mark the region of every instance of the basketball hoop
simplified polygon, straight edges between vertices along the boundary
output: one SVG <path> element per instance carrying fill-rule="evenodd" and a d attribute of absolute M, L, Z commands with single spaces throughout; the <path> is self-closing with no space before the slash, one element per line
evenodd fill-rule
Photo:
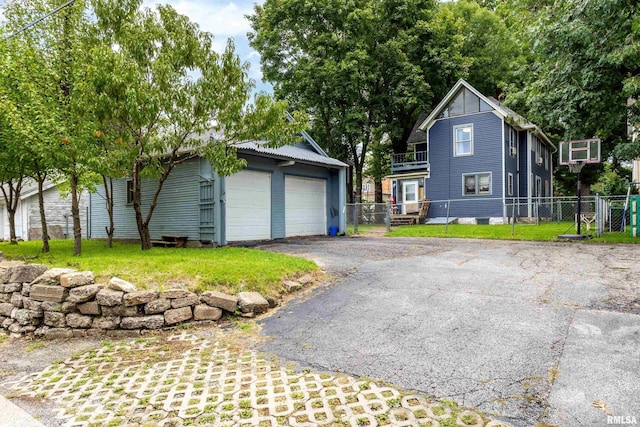
<path fill-rule="evenodd" d="M 584 162 L 578 162 L 576 163 L 572 163 L 568 164 L 569 169 L 571 173 L 578 174 L 580 173 L 582 169 L 585 164 Z"/>

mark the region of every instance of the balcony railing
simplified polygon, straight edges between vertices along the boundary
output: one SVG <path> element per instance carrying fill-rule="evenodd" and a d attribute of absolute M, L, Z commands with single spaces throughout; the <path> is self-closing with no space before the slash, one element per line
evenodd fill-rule
<path fill-rule="evenodd" d="M 428 155 L 428 151 L 417 151 L 419 152 L 400 153 L 392 154 L 391 161 L 391 169 L 392 173 L 400 171 L 424 169 L 425 170 L 429 170 Z"/>

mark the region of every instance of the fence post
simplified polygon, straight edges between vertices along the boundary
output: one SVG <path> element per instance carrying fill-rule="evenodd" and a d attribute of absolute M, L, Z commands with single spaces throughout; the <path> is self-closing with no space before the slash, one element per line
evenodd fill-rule
<path fill-rule="evenodd" d="M 515 207 L 515 203 L 512 203 L 512 219 L 511 224 L 512 228 L 511 233 L 513 236 L 515 233 L 515 224 L 516 218 Z"/>
<path fill-rule="evenodd" d="M 354 203 L 353 216 L 354 229 L 353 233 L 356 234 L 358 231 L 358 203 Z"/>
<path fill-rule="evenodd" d="M 449 220 L 450 210 L 450 206 L 451 202 L 449 199 L 447 202 L 447 214 L 445 228 L 445 233 L 449 232 L 448 231 Z"/>
<path fill-rule="evenodd" d="M 390 232 L 391 230 L 391 205 L 389 201 L 387 201 L 386 204 L 386 208 L 385 223 L 387 232 Z"/>
<path fill-rule="evenodd" d="M 562 204 L 560 198 L 558 198 L 557 201 L 557 210 L 558 214 L 557 215 L 558 221 L 559 223 L 562 222 L 563 217 Z"/>

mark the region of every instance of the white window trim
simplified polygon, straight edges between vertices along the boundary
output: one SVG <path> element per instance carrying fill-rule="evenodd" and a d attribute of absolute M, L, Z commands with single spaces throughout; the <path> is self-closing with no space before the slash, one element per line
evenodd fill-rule
<path fill-rule="evenodd" d="M 474 152 L 474 128 L 473 123 L 467 123 L 469 124 L 464 124 L 453 126 L 453 153 L 454 157 L 458 157 L 473 156 Z M 467 128 L 467 126 L 471 128 L 470 151 L 470 153 L 458 154 L 457 151 L 457 138 L 456 140 L 457 129 L 463 128 Z"/>
<path fill-rule="evenodd" d="M 125 182 L 125 197 L 126 205 L 132 205 L 133 203 L 133 180 L 128 178 Z M 128 199 L 131 194 L 131 200 Z M 130 184 L 131 186 L 131 191 L 129 188 Z"/>
<path fill-rule="evenodd" d="M 516 150 L 517 140 L 517 132 L 514 128 L 510 127 L 509 128 L 509 135 L 508 148 L 510 157 L 516 157 L 517 149 Z"/>
<path fill-rule="evenodd" d="M 514 191 L 514 177 L 513 173 L 508 173 L 507 188 L 507 192 L 509 196 L 513 196 Z"/>
<path fill-rule="evenodd" d="M 535 197 L 538 198 L 544 197 L 543 196 L 542 178 L 540 176 L 536 176 L 535 179 L 535 185 L 534 189 Z"/>
<path fill-rule="evenodd" d="M 462 196 L 467 197 L 488 196 L 492 195 L 493 181 L 492 172 L 487 171 L 485 172 L 468 173 L 462 174 Z M 465 189 L 465 178 L 469 176 L 474 176 L 476 180 L 475 194 L 466 194 Z M 479 193 L 479 187 L 478 189 L 479 181 L 479 176 L 488 174 L 489 178 L 489 192 L 485 193 Z"/>

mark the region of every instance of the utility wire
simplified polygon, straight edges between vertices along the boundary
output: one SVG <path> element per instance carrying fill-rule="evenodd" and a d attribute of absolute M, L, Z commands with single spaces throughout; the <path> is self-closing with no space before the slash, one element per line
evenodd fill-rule
<path fill-rule="evenodd" d="M 61 10 L 69 6 L 75 2 L 75 0 L 69 0 L 68 2 L 58 7 L 49 13 L 30 23 L 20 29 L 9 35 L 4 37 L 2 41 L 5 41 L 24 32 L 51 16 L 55 14 Z"/>

